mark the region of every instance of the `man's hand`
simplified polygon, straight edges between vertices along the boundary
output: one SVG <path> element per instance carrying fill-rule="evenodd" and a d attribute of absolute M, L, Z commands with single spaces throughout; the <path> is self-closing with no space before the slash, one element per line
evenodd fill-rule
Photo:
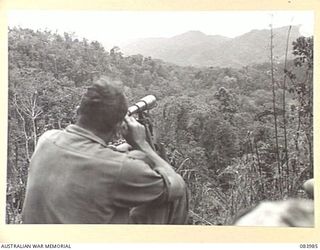
<path fill-rule="evenodd" d="M 123 143 L 121 144 L 117 146 L 116 145 L 116 150 L 122 152 L 127 152 L 131 150 L 132 148 L 132 146 L 127 143 Z"/>
<path fill-rule="evenodd" d="M 135 148 L 139 148 L 146 143 L 146 136 L 145 127 L 138 122 L 134 117 L 126 115 L 125 119 L 124 117 L 125 127 L 122 132 L 123 136 L 129 144 Z"/>

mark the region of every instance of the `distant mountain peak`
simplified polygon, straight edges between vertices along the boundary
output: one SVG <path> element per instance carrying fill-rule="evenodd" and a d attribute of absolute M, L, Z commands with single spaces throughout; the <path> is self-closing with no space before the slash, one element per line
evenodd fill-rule
<path fill-rule="evenodd" d="M 200 31 L 194 30 L 190 31 L 188 31 L 184 33 L 174 36 L 169 39 L 173 40 L 186 39 L 186 40 L 193 39 L 204 39 L 208 37 L 209 36 L 204 33 Z"/>
<path fill-rule="evenodd" d="M 198 30 L 191 30 L 169 38 L 148 39 L 143 39 L 137 43 L 127 45 L 124 49 L 125 54 L 141 54 L 145 56 L 149 56 L 182 66 L 194 66 L 201 67 L 205 66 L 236 67 L 240 67 L 256 63 L 262 63 L 269 60 L 270 29 L 264 29 L 260 30 L 254 29 L 240 36 L 230 38 L 219 35 L 208 35 Z M 274 44 L 275 46 L 274 53 L 278 58 L 283 59 L 285 51 L 287 33 L 289 26 L 286 26 L 278 28 L 274 28 Z M 299 30 L 299 26 L 292 26 L 289 44 L 300 36 Z"/>
<path fill-rule="evenodd" d="M 198 36 L 198 35 L 207 36 L 206 34 L 198 30 L 192 30 L 185 32 L 179 35 L 176 36 L 187 36 L 191 35 Z"/>

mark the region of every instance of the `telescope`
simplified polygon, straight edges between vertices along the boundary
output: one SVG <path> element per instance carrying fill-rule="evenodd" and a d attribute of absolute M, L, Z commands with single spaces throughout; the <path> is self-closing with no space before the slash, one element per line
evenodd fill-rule
<path fill-rule="evenodd" d="M 153 95 L 147 95 L 141 99 L 133 105 L 128 108 L 128 115 L 130 116 L 135 114 L 140 113 L 144 111 L 152 109 L 155 106 L 156 102 L 156 97 Z"/>

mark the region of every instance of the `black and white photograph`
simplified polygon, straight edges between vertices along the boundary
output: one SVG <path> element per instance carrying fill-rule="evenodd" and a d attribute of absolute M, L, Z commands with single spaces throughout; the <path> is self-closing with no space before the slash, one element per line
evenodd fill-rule
<path fill-rule="evenodd" d="M 313 78 L 314 12 L 305 10 L 235 11 L 128 11 L 10 10 L 8 16 L 8 115 L 6 197 L 6 224 L 120 224 L 259 227 L 293 227 L 314 228 Z"/>

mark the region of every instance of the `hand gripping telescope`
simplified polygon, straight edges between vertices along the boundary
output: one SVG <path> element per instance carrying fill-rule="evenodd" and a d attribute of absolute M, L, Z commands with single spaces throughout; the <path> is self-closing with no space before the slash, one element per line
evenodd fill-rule
<path fill-rule="evenodd" d="M 153 95 L 147 95 L 133 105 L 128 108 L 128 115 L 130 116 L 137 113 L 140 113 L 147 110 L 151 109 L 155 106 L 156 102 L 156 97 Z"/>
<path fill-rule="evenodd" d="M 138 120 L 141 124 L 145 126 L 147 140 L 150 145 L 161 157 L 167 161 L 168 161 L 165 148 L 164 147 L 163 143 L 157 143 L 156 133 L 154 128 L 153 127 L 153 122 L 150 115 L 146 112 L 145 111 L 149 110 L 155 107 L 156 101 L 156 97 L 153 95 L 147 95 L 141 99 L 133 105 L 128 108 L 128 110 L 127 114 L 130 116 L 136 114 L 138 114 Z"/>
<path fill-rule="evenodd" d="M 152 95 L 147 95 L 141 99 L 133 105 L 128 108 L 128 110 L 127 114 L 130 116 L 136 114 L 138 114 L 138 122 L 145 126 L 146 132 L 146 136 L 147 140 L 151 147 L 155 150 L 155 147 L 156 143 L 153 128 L 153 124 L 152 120 L 150 116 L 146 111 L 151 109 L 155 106 L 156 102 L 156 97 Z"/>

